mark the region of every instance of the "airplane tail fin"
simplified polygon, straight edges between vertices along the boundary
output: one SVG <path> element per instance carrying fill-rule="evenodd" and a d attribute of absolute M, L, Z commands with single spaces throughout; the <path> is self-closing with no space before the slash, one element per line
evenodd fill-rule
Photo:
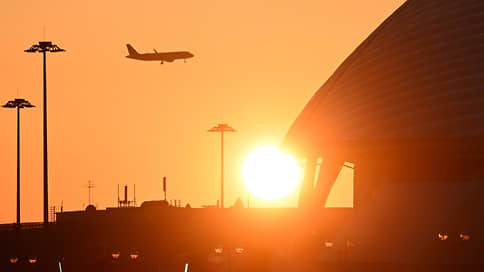
<path fill-rule="evenodd" d="M 126 45 L 128 50 L 129 55 L 138 55 L 139 53 L 129 44 Z"/>

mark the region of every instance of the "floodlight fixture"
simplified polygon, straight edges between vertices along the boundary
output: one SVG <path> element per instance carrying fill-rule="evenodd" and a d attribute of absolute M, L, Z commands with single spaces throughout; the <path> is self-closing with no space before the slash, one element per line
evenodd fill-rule
<path fill-rule="evenodd" d="M 227 124 L 221 123 L 208 130 L 208 132 L 237 132 L 236 130 L 231 127 Z"/>
<path fill-rule="evenodd" d="M 37 44 L 32 45 L 29 49 L 24 50 L 24 52 L 32 53 L 39 52 L 62 52 L 66 51 L 58 46 L 59 45 L 54 44 L 50 41 L 41 41 Z"/>
<path fill-rule="evenodd" d="M 2 106 L 2 107 L 7 108 L 27 108 L 36 107 L 33 105 L 28 101 L 24 99 L 18 98 L 16 98 L 16 99 L 8 101 L 7 103 Z"/>

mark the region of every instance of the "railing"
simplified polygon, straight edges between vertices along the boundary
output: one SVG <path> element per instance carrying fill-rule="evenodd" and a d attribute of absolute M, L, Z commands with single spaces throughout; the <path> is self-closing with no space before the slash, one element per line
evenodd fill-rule
<path fill-rule="evenodd" d="M 56 224 L 53 222 L 49 222 L 47 225 L 41 222 L 32 222 L 30 223 L 25 223 L 17 224 L 13 223 L 9 224 L 0 224 L 0 231 L 12 231 L 18 229 L 24 230 L 37 229 L 41 229 L 46 227 L 47 226 Z"/>

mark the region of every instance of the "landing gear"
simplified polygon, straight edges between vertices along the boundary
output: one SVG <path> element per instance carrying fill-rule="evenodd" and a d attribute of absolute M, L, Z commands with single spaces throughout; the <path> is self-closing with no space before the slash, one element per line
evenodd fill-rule
<path fill-rule="evenodd" d="M 162 60 L 160 63 L 160 65 L 164 63 Z"/>

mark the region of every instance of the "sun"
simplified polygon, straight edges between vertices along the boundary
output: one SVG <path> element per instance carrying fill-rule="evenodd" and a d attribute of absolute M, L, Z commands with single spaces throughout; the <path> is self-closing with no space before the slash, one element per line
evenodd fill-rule
<path fill-rule="evenodd" d="M 282 153 L 274 146 L 262 146 L 250 153 L 246 158 L 243 165 L 242 172 L 244 183 L 250 192 L 257 197 L 267 200 L 279 199 L 288 195 L 296 188 L 300 178 L 301 170 L 295 159 L 289 155 Z"/>

